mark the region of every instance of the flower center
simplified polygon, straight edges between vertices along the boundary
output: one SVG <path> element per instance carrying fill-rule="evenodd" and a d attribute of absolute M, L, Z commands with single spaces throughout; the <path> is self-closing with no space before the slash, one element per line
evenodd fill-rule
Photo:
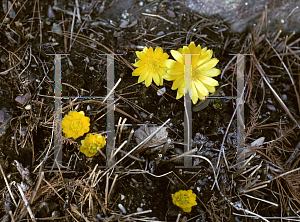
<path fill-rule="evenodd" d="M 153 60 L 156 58 L 152 59 L 149 61 L 149 63 L 148 68 L 150 72 L 156 72 L 157 71 L 157 67 L 158 65 L 156 60 Z"/>
<path fill-rule="evenodd" d="M 185 197 L 181 197 L 180 199 L 181 203 L 185 203 L 186 200 Z"/>
<path fill-rule="evenodd" d="M 72 128 L 74 131 L 78 131 L 81 127 L 82 129 L 82 126 L 81 122 L 77 121 L 74 121 L 72 124 Z"/>
<path fill-rule="evenodd" d="M 97 149 L 97 145 L 95 143 L 92 147 L 93 150 L 96 150 Z"/>

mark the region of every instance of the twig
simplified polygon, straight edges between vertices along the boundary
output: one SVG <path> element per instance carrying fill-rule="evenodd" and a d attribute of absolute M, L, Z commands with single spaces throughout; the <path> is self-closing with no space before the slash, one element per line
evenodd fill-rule
<path fill-rule="evenodd" d="M 252 58 L 251 56 L 251 59 L 253 59 L 255 63 L 255 65 L 260 73 L 264 80 L 271 90 L 275 97 L 282 107 L 293 121 L 295 122 L 299 129 L 300 129 L 300 127 L 298 123 L 294 117 L 292 115 L 289 110 L 278 95 L 273 88 L 267 79 L 265 75 L 265 72 L 263 70 L 256 57 L 254 53 Z"/>
<path fill-rule="evenodd" d="M 102 104 L 110 97 L 112 93 L 114 93 L 115 88 L 117 87 L 121 80 L 121 79 L 120 77 L 118 81 L 110 91 L 103 101 L 102 100 Z"/>
<path fill-rule="evenodd" d="M 73 33 L 75 20 L 75 16 L 76 8 L 74 7 L 73 18 L 72 19 L 71 30 L 70 43 L 69 52 L 71 50 L 72 42 Z"/>
<path fill-rule="evenodd" d="M 79 5 L 78 0 L 75 0 L 77 12 L 78 20 L 79 23 L 81 23 L 81 19 Z M 75 12 L 74 13 L 75 15 Z"/>
<path fill-rule="evenodd" d="M 26 207 L 29 214 L 31 218 L 34 222 L 36 222 L 36 220 L 29 205 L 24 193 L 20 185 L 17 183 L 17 187 L 21 195 Z"/>
<path fill-rule="evenodd" d="M 197 151 L 199 149 L 195 148 L 193 149 L 188 151 L 172 158 L 167 160 L 166 162 L 170 162 L 183 157 L 186 156 L 188 156 L 193 153 Z"/>
<path fill-rule="evenodd" d="M 102 176 L 99 178 L 95 184 L 96 185 L 102 178 L 102 177 L 106 175 L 106 173 L 116 166 L 122 161 L 130 154 L 143 145 L 149 140 L 162 128 L 172 119 L 168 119 L 166 122 L 159 127 L 158 127 L 156 131 L 155 131 L 150 135 L 146 138 L 139 144 L 131 150 L 123 157 L 112 166 L 104 172 Z"/>
<path fill-rule="evenodd" d="M 17 205 L 16 200 L 15 200 L 11 190 L 9 184 L 5 175 L 1 164 L 0 165 L 0 169 L 4 179 L 10 195 L 16 207 L 17 207 Z"/>
<path fill-rule="evenodd" d="M 141 14 L 152 17 L 157 17 L 165 21 L 171 23 L 169 24 L 175 25 L 175 23 L 174 23 L 159 15 L 144 13 Z"/>

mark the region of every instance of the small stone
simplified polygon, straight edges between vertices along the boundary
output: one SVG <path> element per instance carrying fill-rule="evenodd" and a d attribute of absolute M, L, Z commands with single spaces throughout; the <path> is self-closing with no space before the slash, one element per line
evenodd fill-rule
<path fill-rule="evenodd" d="M 16 21 L 15 23 L 16 27 L 21 27 L 23 25 L 20 21 Z"/>
<path fill-rule="evenodd" d="M 47 17 L 51 19 L 55 19 L 55 15 L 52 9 L 51 5 L 49 5 L 48 8 Z"/>
<path fill-rule="evenodd" d="M 276 110 L 275 106 L 271 105 L 267 105 L 267 108 L 270 110 L 275 111 Z"/>
<path fill-rule="evenodd" d="M 62 29 L 61 25 L 54 23 L 53 22 L 52 29 L 51 30 L 55 33 L 61 35 L 62 33 Z"/>
<path fill-rule="evenodd" d="M 161 32 L 157 33 L 158 36 L 164 35 L 164 32 L 163 31 L 159 31 Z"/>
<path fill-rule="evenodd" d="M 27 110 L 31 110 L 31 105 L 29 104 L 25 106 L 26 111 Z"/>
<path fill-rule="evenodd" d="M 164 87 L 162 88 L 157 91 L 157 95 L 159 96 L 163 95 L 166 91 L 166 88 Z"/>
<path fill-rule="evenodd" d="M 139 6 L 143 6 L 145 4 L 143 2 L 139 2 Z"/>
<path fill-rule="evenodd" d="M 139 114 L 143 117 L 141 118 L 145 118 L 143 119 L 147 118 L 148 115 L 146 113 L 142 112 Z"/>
<path fill-rule="evenodd" d="M 15 100 L 16 101 L 21 104 L 23 105 L 30 99 L 31 95 L 30 93 L 27 93 L 23 96 L 17 96 Z"/>
<path fill-rule="evenodd" d="M 119 209 L 125 214 L 126 212 L 126 210 L 122 204 L 118 204 Z"/>
<path fill-rule="evenodd" d="M 175 13 L 171 10 L 168 9 L 167 12 L 169 17 L 174 18 L 176 17 Z"/>
<path fill-rule="evenodd" d="M 144 10 L 147 12 L 145 13 L 150 13 L 152 11 L 149 9 Z"/>
<path fill-rule="evenodd" d="M 282 100 L 287 100 L 287 95 L 285 94 L 282 95 Z"/>
<path fill-rule="evenodd" d="M 129 23 L 128 21 L 124 20 L 123 20 L 120 25 L 119 27 L 122 28 L 127 28 L 127 27 Z"/>
<path fill-rule="evenodd" d="M 137 208 L 137 212 L 142 212 L 144 210 L 141 208 Z"/>
<path fill-rule="evenodd" d="M 4 24 L 8 24 L 10 22 L 10 18 L 6 17 L 3 22 Z"/>
<path fill-rule="evenodd" d="M 5 116 L 4 111 L 0 110 L 0 123 L 4 123 L 4 120 Z"/>

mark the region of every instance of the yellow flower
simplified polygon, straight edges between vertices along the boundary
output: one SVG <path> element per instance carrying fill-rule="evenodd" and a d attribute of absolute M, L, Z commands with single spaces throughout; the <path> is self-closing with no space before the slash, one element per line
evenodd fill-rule
<path fill-rule="evenodd" d="M 179 48 L 178 51 L 174 50 L 171 50 L 171 54 L 176 60 L 176 61 L 169 59 L 166 62 L 167 68 L 169 69 L 163 79 L 170 81 L 174 81 L 172 86 L 172 90 L 178 89 L 176 99 L 180 99 L 184 95 L 185 91 L 185 63 L 184 54 L 199 54 L 197 55 L 191 55 L 192 62 L 191 67 L 191 86 L 187 88 L 194 104 L 196 104 L 200 96 L 202 100 L 211 93 L 215 93 L 215 86 L 219 86 L 218 81 L 210 77 L 218 76 L 222 72 L 218 69 L 214 68 L 219 61 L 217 58 L 211 58 L 213 54 L 213 51 L 206 48 L 201 49 L 200 44 L 196 47 L 194 42 L 191 42 L 189 46 L 184 46 L 183 48 Z"/>
<path fill-rule="evenodd" d="M 65 134 L 65 136 L 69 138 L 72 137 L 75 139 L 83 135 L 89 131 L 90 122 L 90 118 L 85 116 L 83 111 L 78 112 L 76 111 L 70 111 L 68 115 L 64 117 L 64 118 L 62 121 L 62 125 L 63 131 Z"/>
<path fill-rule="evenodd" d="M 196 194 L 191 191 L 193 190 L 180 190 L 174 194 L 172 194 L 172 198 L 173 204 L 183 209 L 184 212 L 191 212 L 191 207 L 197 205 L 196 198 Z"/>
<path fill-rule="evenodd" d="M 84 140 L 81 140 L 82 147 L 81 145 L 80 150 L 80 152 L 84 153 L 87 157 L 91 157 L 95 155 L 98 151 L 98 148 L 100 148 L 100 149 L 104 147 L 106 143 L 105 138 L 106 137 L 96 134 L 92 135 L 94 134 L 88 133 Z"/>
<path fill-rule="evenodd" d="M 140 51 L 136 51 L 136 54 L 138 58 L 135 64 L 132 64 L 137 67 L 139 67 L 133 71 L 132 74 L 134 76 L 139 76 L 138 83 L 145 81 L 145 84 L 148 88 L 152 82 L 152 78 L 156 84 L 157 85 L 163 85 L 163 75 L 165 75 L 167 69 L 165 63 L 168 60 L 169 56 L 168 54 L 164 53 L 161 47 L 156 47 L 155 51 L 153 51 L 153 49 L 150 45 L 150 48 L 145 47 L 143 51 L 139 52 Z"/>

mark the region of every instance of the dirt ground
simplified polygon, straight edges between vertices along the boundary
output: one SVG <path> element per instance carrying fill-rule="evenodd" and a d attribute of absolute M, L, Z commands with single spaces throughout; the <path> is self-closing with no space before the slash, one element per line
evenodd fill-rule
<path fill-rule="evenodd" d="M 285 33 L 280 31 L 280 23 L 276 32 L 261 31 L 265 23 L 265 14 L 262 13 L 260 22 L 251 30 L 241 33 L 230 33 L 228 24 L 218 16 L 206 17 L 190 10 L 183 1 L 163 0 L 145 0 L 61 1 L 17 0 L 13 2 L 2 0 L 0 15 L 0 176 L 0 221 L 186 221 L 300 221 L 299 127 L 300 101 L 300 62 L 299 33 Z M 236 99 L 208 99 L 199 111 L 199 104 L 192 106 L 192 147 L 198 149 L 194 153 L 193 164 L 199 168 L 177 168 L 184 165 L 184 107 L 183 98 L 176 100 L 176 91 L 171 89 L 173 83 L 165 80 L 163 86 L 158 87 L 153 83 L 148 88 L 132 74 L 137 51 L 142 51 L 144 47 L 162 47 L 167 54 L 193 42 L 214 51 L 213 57 L 218 58 L 219 62 L 216 67 L 223 73 L 215 78 L 219 83 L 221 96 L 236 96 L 237 59 L 232 54 L 252 54 L 245 56 L 245 160 L 240 168 L 236 166 L 237 138 Z M 107 109 L 103 100 L 107 95 L 107 65 L 106 54 L 116 53 L 114 63 L 115 81 L 121 80 L 115 91 L 115 125 L 116 149 L 127 139 L 127 143 L 115 157 L 117 161 L 126 156 L 115 168 L 106 168 L 106 149 L 90 158 L 79 151 L 83 137 L 77 139 L 62 137 L 62 162 L 60 168 L 50 169 L 54 161 L 54 130 L 53 118 L 55 109 L 54 96 L 54 54 L 64 54 L 61 60 L 62 80 L 62 96 L 74 97 L 62 100 L 63 117 L 71 110 L 82 111 L 90 118 L 90 132 L 107 135 L 106 117 Z M 169 119 L 166 125 L 167 140 L 155 148 L 144 144 L 137 149 L 136 131 L 141 127 L 159 127 Z M 196 205 L 189 214 L 173 204 L 171 195 L 180 190 L 192 190 L 196 195 Z M 97 96 L 102 98 L 78 99 L 78 97 Z M 157 91 L 165 87 L 164 95 Z"/>

